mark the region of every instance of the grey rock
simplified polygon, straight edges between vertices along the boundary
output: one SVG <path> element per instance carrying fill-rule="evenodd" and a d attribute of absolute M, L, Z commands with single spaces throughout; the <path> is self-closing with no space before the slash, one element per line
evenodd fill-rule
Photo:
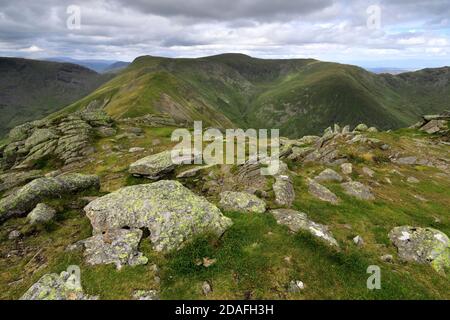
<path fill-rule="evenodd" d="M 416 184 L 420 182 L 421 181 L 416 178 L 411 176 L 410 175 L 407 179 L 408 184 L 409 183 Z"/>
<path fill-rule="evenodd" d="M 358 125 L 357 125 L 354 130 L 354 131 L 359 132 L 364 132 L 368 130 L 369 129 L 368 126 L 362 123 Z"/>
<path fill-rule="evenodd" d="M 207 169 L 213 167 L 214 165 L 210 164 L 212 165 L 197 166 L 193 168 L 189 169 L 178 174 L 176 178 L 178 179 L 182 179 L 187 178 L 194 177 L 201 173 Z"/>
<path fill-rule="evenodd" d="M 327 168 L 328 169 L 323 170 L 319 175 L 314 178 L 315 181 L 320 182 L 341 182 L 343 179 L 337 172 L 331 169 Z"/>
<path fill-rule="evenodd" d="M 340 201 L 338 197 L 328 189 L 322 185 L 311 179 L 308 179 L 308 190 L 310 194 L 319 199 L 333 204 L 338 204 Z"/>
<path fill-rule="evenodd" d="M 364 245 L 364 241 L 362 237 L 358 235 L 353 238 L 353 243 L 354 241 L 355 245 L 359 246 L 363 246 Z"/>
<path fill-rule="evenodd" d="M 0 200 L 0 223 L 14 216 L 21 216 L 28 213 L 40 202 L 44 199 L 51 198 L 58 198 L 63 195 L 76 193 L 84 190 L 93 189 L 98 190 L 100 186 L 99 179 L 96 175 L 86 175 L 74 173 L 69 174 L 64 174 L 54 178 L 49 178 L 45 177 L 36 179 L 27 184 L 16 192 Z"/>
<path fill-rule="evenodd" d="M 375 172 L 373 170 L 367 167 L 363 167 L 362 170 L 363 174 L 367 176 L 372 178 L 373 176 L 374 178 Z"/>
<path fill-rule="evenodd" d="M 96 300 L 98 297 L 86 295 L 83 290 L 75 274 L 70 274 L 64 270 L 60 275 L 53 273 L 44 275 L 40 280 L 27 290 L 27 291 L 19 300 Z"/>
<path fill-rule="evenodd" d="M 307 215 L 305 213 L 289 209 L 276 209 L 269 212 L 274 216 L 278 224 L 284 225 L 288 227 L 292 232 L 298 232 L 299 230 L 303 230 L 309 232 L 314 236 L 319 238 L 324 241 L 333 246 L 338 246 L 337 242 L 330 231 L 329 231 L 327 226 L 317 223 L 308 219 Z"/>
<path fill-rule="evenodd" d="M 149 156 L 139 160 L 130 165 L 129 172 L 134 175 L 144 176 L 150 179 L 156 180 L 171 172 L 175 169 L 176 165 L 172 160 L 171 151 L 165 151 L 160 153 Z"/>
<path fill-rule="evenodd" d="M 159 300 L 159 295 L 157 290 L 134 290 L 132 298 L 135 300 Z"/>
<path fill-rule="evenodd" d="M 417 160 L 417 157 L 411 156 L 409 157 L 403 157 L 393 161 L 395 162 L 395 163 L 403 165 L 412 165 L 416 164 Z"/>
<path fill-rule="evenodd" d="M 30 171 L 16 172 L 11 172 L 0 174 L 0 192 L 2 192 L 11 189 L 38 178 L 42 177 L 42 172 L 39 170 L 28 170 Z"/>
<path fill-rule="evenodd" d="M 15 230 L 11 231 L 8 235 L 8 239 L 10 240 L 14 240 L 20 238 L 22 236 L 21 232 L 17 230 Z"/>
<path fill-rule="evenodd" d="M 384 254 L 386 255 L 382 255 L 380 258 L 380 260 L 384 262 L 391 263 L 393 262 L 393 256 L 389 254 Z"/>
<path fill-rule="evenodd" d="M 224 210 L 229 211 L 233 211 L 249 213 L 264 213 L 266 210 L 266 205 L 264 201 L 256 196 L 248 193 L 242 192 L 235 192 L 225 191 L 220 194 L 220 199 L 219 206 Z"/>
<path fill-rule="evenodd" d="M 84 256 L 87 263 L 92 265 L 105 264 L 115 264 L 116 268 L 120 270 L 125 265 L 135 266 L 138 265 L 147 264 L 148 260 L 142 253 L 137 250 L 143 233 L 140 229 L 132 229 L 128 230 L 124 229 L 112 229 L 114 230 L 109 230 L 103 234 L 98 234 L 81 242 L 85 248 Z"/>
<path fill-rule="evenodd" d="M 179 249 L 184 242 L 199 234 L 211 232 L 220 236 L 232 223 L 230 219 L 223 216 L 219 209 L 202 197 L 197 196 L 177 181 L 164 180 L 149 184 L 126 187 L 92 201 L 84 209 L 93 227 L 94 234 L 99 234 L 105 231 L 126 227 L 135 228 L 148 228 L 150 232 L 150 238 L 156 251 Z"/>
<path fill-rule="evenodd" d="M 367 129 L 367 132 L 373 133 L 377 133 L 378 131 L 379 130 L 375 127 L 371 127 Z"/>
<path fill-rule="evenodd" d="M 290 293 L 297 293 L 303 290 L 304 288 L 305 287 L 303 282 L 298 280 L 293 280 L 289 283 L 287 291 Z"/>
<path fill-rule="evenodd" d="M 206 296 L 208 295 L 212 292 L 212 288 L 209 282 L 208 281 L 204 281 L 202 284 L 202 293 Z"/>
<path fill-rule="evenodd" d="M 354 181 L 343 183 L 340 185 L 343 187 L 346 194 L 353 196 L 361 200 L 374 200 L 375 198 L 371 191 L 369 187 L 362 184 L 362 183 Z"/>
<path fill-rule="evenodd" d="M 145 151 L 145 148 L 139 147 L 133 147 L 129 149 L 128 152 L 131 153 L 137 153 Z"/>
<path fill-rule="evenodd" d="M 31 224 L 42 223 L 48 222 L 48 221 L 52 220 L 56 213 L 56 210 L 49 206 L 43 203 L 39 203 L 28 215 L 27 218 Z"/>
<path fill-rule="evenodd" d="M 277 205 L 283 206 L 287 206 L 287 207 L 291 206 L 295 198 L 295 193 L 293 183 L 288 175 L 279 175 L 275 177 L 275 182 L 273 185 L 273 189 L 275 196 L 275 201 Z"/>
<path fill-rule="evenodd" d="M 342 173 L 348 175 L 352 173 L 353 168 L 351 163 L 345 163 L 341 164 L 341 169 Z"/>
<path fill-rule="evenodd" d="M 410 261 L 422 264 L 430 264 L 432 268 L 439 272 L 444 272 L 446 268 L 450 268 L 450 241 L 447 235 L 437 229 L 406 226 L 399 226 L 390 231 L 389 236 L 392 243 L 397 247 L 399 258 L 405 261 Z"/>

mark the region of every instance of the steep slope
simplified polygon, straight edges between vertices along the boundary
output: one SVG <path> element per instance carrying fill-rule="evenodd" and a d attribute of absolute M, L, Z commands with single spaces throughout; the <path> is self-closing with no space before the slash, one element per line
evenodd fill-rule
<path fill-rule="evenodd" d="M 449 68 L 431 69 L 394 76 L 387 74 L 377 75 L 355 66 L 324 62 L 308 59 L 275 60 L 257 59 L 240 54 L 225 54 L 195 59 L 174 59 L 146 56 L 138 58 L 115 78 L 84 99 L 69 107 L 65 112 L 83 108 L 95 101 L 115 118 L 137 117 L 150 113 L 164 113 L 179 121 L 203 120 L 209 125 L 228 127 L 233 124 L 240 127 L 280 128 L 283 135 L 294 136 L 319 132 L 333 123 L 344 123 L 352 125 L 365 122 L 383 129 L 397 128 L 409 125 L 418 120 L 421 114 L 443 111 L 449 107 L 450 77 Z"/>
<path fill-rule="evenodd" d="M 65 106 L 78 100 L 94 90 L 103 83 L 111 78 L 111 75 L 100 75 L 93 71 L 77 65 L 64 63 L 48 62 L 14 58 L 0 58 L 0 138 L 13 127 L 24 122 L 39 119 L 60 109 Z"/>

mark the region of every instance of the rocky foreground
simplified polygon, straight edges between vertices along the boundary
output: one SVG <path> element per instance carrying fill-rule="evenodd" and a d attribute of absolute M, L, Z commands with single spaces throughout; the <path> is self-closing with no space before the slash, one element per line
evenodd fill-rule
<path fill-rule="evenodd" d="M 29 123 L 13 129 L 6 144 L 0 145 L 0 257 L 2 298 L 43 299 L 102 299 L 111 298 L 146 299 L 171 298 L 314 298 L 335 297 L 379 297 L 365 289 L 365 268 L 372 263 L 382 265 L 387 289 L 380 297 L 396 298 L 433 297 L 448 298 L 450 258 L 449 221 L 450 213 L 450 175 L 449 114 L 428 116 L 413 128 L 392 132 L 380 132 L 363 124 L 353 128 L 336 125 L 325 130 L 323 136 L 307 136 L 295 140 L 283 138 L 281 142 L 282 168 L 274 177 L 260 176 L 260 164 L 201 166 L 174 165 L 170 160 L 170 128 L 151 122 L 127 120 L 117 123 L 101 112 L 92 110 L 63 117 Z M 64 270 L 73 263 L 81 267 L 81 284 Z M 320 275 L 322 270 L 336 269 L 336 274 Z"/>

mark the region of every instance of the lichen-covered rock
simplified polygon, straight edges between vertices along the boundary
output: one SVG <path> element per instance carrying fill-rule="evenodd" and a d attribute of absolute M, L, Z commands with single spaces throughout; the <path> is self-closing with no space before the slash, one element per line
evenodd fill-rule
<path fill-rule="evenodd" d="M 31 224 L 42 223 L 48 222 L 48 221 L 52 220 L 56 213 L 56 210 L 49 206 L 43 203 L 39 203 L 28 215 L 27 218 Z"/>
<path fill-rule="evenodd" d="M 375 198 L 371 191 L 369 187 L 359 182 L 353 181 L 349 181 L 351 182 L 342 183 L 341 185 L 343 188 L 345 193 L 361 200 L 374 200 Z"/>
<path fill-rule="evenodd" d="M 28 213 L 41 201 L 48 198 L 58 198 L 66 194 L 75 193 L 92 188 L 98 190 L 100 186 L 99 179 L 96 175 L 86 175 L 75 173 L 65 174 L 53 178 L 47 177 L 35 179 L 16 192 L 0 200 L 0 223 L 14 216 L 20 216 Z"/>
<path fill-rule="evenodd" d="M 353 169 L 352 164 L 350 163 L 344 163 L 340 165 L 341 169 L 341 170 L 343 174 L 348 175 L 352 173 Z"/>
<path fill-rule="evenodd" d="M 130 165 L 129 170 L 131 174 L 139 176 L 143 176 L 147 178 L 156 180 L 162 177 L 166 174 L 171 172 L 175 169 L 176 165 L 172 160 L 171 155 L 171 151 L 166 151 L 146 157 L 139 160 Z"/>
<path fill-rule="evenodd" d="M 159 296 L 158 291 L 154 290 L 135 290 L 132 296 L 134 300 L 159 300 Z"/>
<path fill-rule="evenodd" d="M 329 230 L 327 226 L 320 224 L 314 222 L 308 219 L 307 215 L 305 213 L 289 209 L 277 209 L 269 211 L 274 217 L 278 223 L 286 226 L 293 232 L 297 232 L 300 230 L 304 230 L 310 232 L 314 236 L 319 238 L 325 241 L 329 244 L 334 246 L 338 246 L 337 242 Z"/>
<path fill-rule="evenodd" d="M 328 189 L 322 185 L 311 179 L 308 179 L 308 190 L 310 194 L 319 199 L 323 201 L 329 202 L 333 204 L 338 204 L 340 201 L 338 197 Z"/>
<path fill-rule="evenodd" d="M 39 170 L 28 170 L 30 171 L 16 172 L 11 172 L 0 174 L 0 192 L 8 190 L 21 185 L 37 178 L 42 177 L 42 172 Z"/>
<path fill-rule="evenodd" d="M 210 165 L 199 166 L 189 169 L 178 174 L 176 178 L 179 179 L 181 179 L 193 177 L 199 174 L 207 169 L 213 167 L 211 166 L 215 166 L 212 164 L 208 164 Z"/>
<path fill-rule="evenodd" d="M 319 175 L 314 178 L 315 181 L 320 182 L 341 182 L 343 179 L 341 175 L 340 175 L 335 171 L 331 169 L 327 168 L 328 169 L 323 170 Z"/>
<path fill-rule="evenodd" d="M 150 238 L 156 251 L 178 249 L 186 241 L 199 234 L 209 232 L 221 235 L 232 223 L 230 219 L 222 215 L 221 211 L 215 206 L 202 197 L 197 196 L 177 181 L 164 180 L 149 184 L 132 186 L 123 188 L 93 201 L 86 206 L 84 210 L 92 225 L 94 234 L 98 234 L 108 230 L 126 227 L 135 228 L 148 228 L 150 232 Z"/>
<path fill-rule="evenodd" d="M 60 275 L 53 273 L 44 275 L 40 280 L 27 290 L 27 291 L 19 300 L 96 300 L 98 297 L 86 295 L 84 293 L 79 280 L 75 274 L 70 274 L 64 270 Z"/>
<path fill-rule="evenodd" d="M 377 133 L 378 131 L 379 130 L 375 127 L 371 127 L 367 129 L 367 132 L 373 133 Z"/>
<path fill-rule="evenodd" d="M 233 211 L 251 213 L 264 213 L 266 210 L 266 205 L 264 201 L 256 196 L 248 193 L 242 192 L 235 192 L 225 191 L 220 194 L 220 198 L 219 206 L 224 210 L 229 211 Z"/>
<path fill-rule="evenodd" d="M 295 198 L 295 193 L 293 183 L 291 179 L 288 175 L 276 175 L 275 178 L 275 182 L 273 185 L 273 189 L 275 196 L 275 201 L 277 205 L 290 207 Z"/>
<path fill-rule="evenodd" d="M 138 265 L 147 264 L 148 260 L 142 253 L 137 250 L 143 233 L 140 229 L 133 229 L 129 230 L 125 229 L 113 229 L 115 230 L 110 230 L 103 234 L 99 234 L 95 235 L 90 238 L 81 241 L 85 248 L 84 256 L 87 263 L 92 265 L 105 264 L 115 264 L 116 268 L 120 269 L 125 265 L 135 266 Z"/>
<path fill-rule="evenodd" d="M 354 130 L 354 131 L 359 132 L 364 132 L 368 130 L 369 129 L 367 125 L 362 123 L 358 125 L 357 125 Z"/>
<path fill-rule="evenodd" d="M 437 272 L 442 272 L 446 269 L 450 268 L 450 241 L 447 235 L 440 231 L 435 229 L 406 226 L 395 227 L 389 234 L 389 237 L 392 242 L 398 249 L 399 258 L 405 261 L 411 261 L 423 264 L 430 264 Z"/>

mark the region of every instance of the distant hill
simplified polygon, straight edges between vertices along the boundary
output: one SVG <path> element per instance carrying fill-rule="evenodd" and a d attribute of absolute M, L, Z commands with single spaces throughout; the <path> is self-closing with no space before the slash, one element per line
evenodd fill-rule
<path fill-rule="evenodd" d="M 64 112 L 83 108 L 95 100 L 114 118 L 136 117 L 151 113 L 165 113 L 177 120 L 187 121 L 202 120 L 211 125 L 226 127 L 233 125 L 242 127 L 271 128 L 280 128 L 283 135 L 294 136 L 320 132 L 328 126 L 337 123 L 355 125 L 362 122 L 384 129 L 404 127 L 417 121 L 423 113 L 446 111 L 450 106 L 450 68 L 429 69 L 397 75 L 383 74 L 378 75 L 355 66 L 325 62 L 309 59 L 275 60 L 257 59 L 241 54 L 225 54 L 216 56 L 193 59 L 175 59 L 147 56 L 139 57 L 116 77 L 88 96 L 68 107 Z"/>
<path fill-rule="evenodd" d="M 111 79 L 111 75 L 101 75 L 87 68 L 74 64 L 40 61 L 17 58 L 0 58 L 0 137 L 7 133 L 9 129 L 24 122 L 39 119 L 60 109 L 90 93 L 106 81 Z"/>
<path fill-rule="evenodd" d="M 93 59 L 83 60 L 74 59 L 69 57 L 55 57 L 46 59 L 48 61 L 71 63 L 80 65 L 95 71 L 99 73 L 114 72 L 118 71 L 123 68 L 130 64 L 129 62 L 110 60 Z"/>
<path fill-rule="evenodd" d="M 414 71 L 410 69 L 394 68 L 376 67 L 378 68 L 366 68 L 367 70 L 372 72 L 378 74 L 386 73 L 395 75 L 407 72 L 409 72 Z"/>

